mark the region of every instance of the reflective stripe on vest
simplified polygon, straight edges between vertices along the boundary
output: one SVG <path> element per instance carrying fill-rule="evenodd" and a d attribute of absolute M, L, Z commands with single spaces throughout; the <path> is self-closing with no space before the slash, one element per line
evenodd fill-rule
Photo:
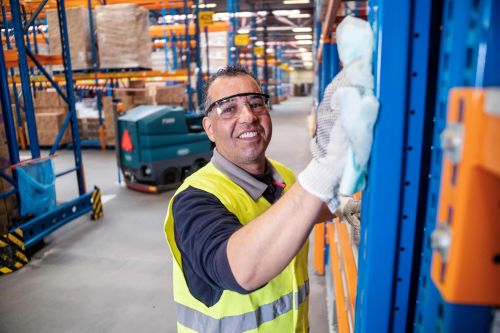
<path fill-rule="evenodd" d="M 176 302 L 177 320 L 181 325 L 199 332 L 216 333 L 228 333 L 243 332 L 255 329 L 267 322 L 271 321 L 284 314 L 292 310 L 292 300 L 295 299 L 295 309 L 306 300 L 309 294 L 309 281 L 307 280 L 304 285 L 300 286 L 295 294 L 291 293 L 285 295 L 271 303 L 260 306 L 254 311 L 240 315 L 228 316 L 218 319 L 209 316 Z"/>

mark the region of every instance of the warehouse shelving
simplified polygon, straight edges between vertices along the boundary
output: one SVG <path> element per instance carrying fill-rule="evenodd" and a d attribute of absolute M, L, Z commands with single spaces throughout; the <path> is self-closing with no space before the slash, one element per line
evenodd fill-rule
<path fill-rule="evenodd" d="M 374 31 L 376 48 L 373 55 L 376 95 L 382 105 L 375 128 L 367 188 L 363 192 L 361 239 L 358 258 L 359 270 L 354 321 L 352 326 L 344 324 L 351 313 L 337 304 L 336 318 L 339 332 L 405 332 L 489 332 L 495 319 L 495 310 L 500 303 L 497 282 L 500 277 L 495 269 L 498 252 L 498 161 L 498 148 L 483 149 L 479 161 L 468 155 L 458 162 L 451 160 L 442 147 L 442 131 L 451 123 L 463 123 L 465 133 L 469 135 L 464 142 L 464 151 L 479 151 L 474 146 L 498 141 L 494 128 L 498 127 L 498 107 L 488 116 L 486 96 L 498 96 L 498 91 L 483 88 L 500 86 L 498 47 L 500 9 L 498 2 L 487 0 L 467 0 L 415 1 L 368 0 L 368 16 Z M 362 17 L 367 14 L 363 7 L 345 12 L 340 1 L 330 1 L 325 21 L 316 21 L 317 93 L 319 101 L 326 86 L 338 71 L 338 59 L 331 59 L 336 50 L 332 33 L 340 16 L 350 12 Z M 321 273 L 329 271 L 322 265 L 335 261 L 331 257 L 332 237 L 327 233 L 329 225 L 315 227 L 315 268 Z M 485 212 L 479 226 L 463 234 L 472 225 L 464 223 L 465 216 L 472 216 L 477 206 L 457 205 L 456 199 L 470 195 L 481 197 L 482 208 Z M 464 188 L 466 182 L 479 182 L 481 178 L 465 178 L 470 165 L 481 165 L 489 178 L 488 187 L 475 194 Z M 349 305 L 349 294 L 337 293 L 328 297 Z M 338 289 L 338 277 L 333 276 L 333 289 Z M 452 239 L 450 249 L 440 243 Z M 451 93 L 453 87 L 472 87 L 464 89 L 456 89 Z"/>
<path fill-rule="evenodd" d="M 500 35 L 499 13 L 500 9 L 498 1 L 483 0 L 479 1 L 467 1 L 447 0 L 443 2 L 441 45 L 439 56 L 438 74 L 434 129 L 427 196 L 427 210 L 423 218 L 424 228 L 424 239 L 428 240 L 443 216 L 438 210 L 442 210 L 441 204 L 445 203 L 443 196 L 443 187 L 447 180 L 443 169 L 444 151 L 440 143 L 440 135 L 447 125 L 447 121 L 456 111 L 453 107 L 451 89 L 455 87 L 469 87 L 477 89 L 480 94 L 484 93 L 483 88 L 500 87 L 500 74 L 498 70 L 500 64 L 498 39 Z M 492 321 L 494 308 L 499 306 L 498 285 L 490 293 L 497 296 L 496 303 L 483 301 L 465 302 L 447 300 L 441 283 L 437 284 L 430 276 L 431 266 L 437 265 L 437 252 L 432 250 L 429 242 L 424 242 L 421 253 L 422 258 L 418 281 L 417 304 L 414 319 L 416 331 L 423 332 L 430 330 L 439 330 L 443 332 L 489 332 Z M 498 212 L 482 220 L 477 232 L 498 235 L 497 221 L 499 217 Z M 483 284 L 482 275 L 499 280 L 498 270 L 494 272 L 489 271 L 487 267 L 482 267 L 474 281 L 467 280 L 467 276 L 460 277 L 456 283 Z M 473 245 L 480 251 L 482 257 L 471 260 L 494 262 L 487 251 L 487 238 Z M 493 190 L 481 189 L 477 196 L 498 197 L 498 187 Z M 478 104 L 475 110 L 469 104 L 464 112 L 474 112 L 478 119 L 485 110 Z M 467 258 L 456 257 L 449 260 L 463 265 L 467 264 Z M 481 137 L 477 136 L 467 144 L 478 145 Z M 460 241 L 460 246 L 467 247 L 467 240 Z M 483 156 L 494 156 L 495 149 Z M 487 199 L 484 204 L 484 210 L 488 209 Z M 495 242 L 498 251 L 498 237 Z M 469 134 L 471 129 L 464 127 Z M 468 209 L 475 209 L 472 204 Z M 451 242 L 456 241 L 454 235 Z"/>
<path fill-rule="evenodd" d="M 2 251 L 8 255 L 2 257 L 1 273 L 8 273 L 21 267 L 27 262 L 28 257 L 21 253 L 31 248 L 53 231 L 80 216 L 92 211 L 92 218 L 96 219 L 102 216 L 102 210 L 99 188 L 87 193 L 84 177 L 79 137 L 79 131 L 76 116 L 73 83 L 66 25 L 65 6 L 64 1 L 57 1 L 62 47 L 62 58 L 65 70 L 65 90 L 52 80 L 42 62 L 50 60 L 52 62 L 53 58 L 38 57 L 30 51 L 29 39 L 24 38 L 29 32 L 29 28 L 47 1 L 41 3 L 29 20 L 21 17 L 21 6 L 18 0 L 11 0 L 9 8 L 12 23 L 6 21 L 5 9 L 3 10 L 4 26 L 13 28 L 18 58 L 18 69 L 23 101 L 23 107 L 26 117 L 29 139 L 30 158 L 26 160 L 20 159 L 15 127 L 12 113 L 6 63 L 3 48 L 0 53 L 0 69 L 2 114 L 4 123 L 10 161 L 9 169 L 18 168 L 28 164 L 36 164 L 46 159 L 55 158 L 58 147 L 63 134 L 67 127 L 71 127 L 73 151 L 75 166 L 54 176 L 58 177 L 75 172 L 78 191 L 78 197 L 58 205 L 46 212 L 38 215 L 24 218 L 20 224 L 11 224 L 8 233 L 3 235 L 0 243 Z M 33 104 L 30 77 L 31 73 L 29 59 L 36 67 L 44 75 L 67 104 L 68 112 L 61 128 L 50 151 L 46 156 L 42 156 L 38 142 L 38 137 Z M 10 178 L 4 171 L 0 175 L 14 186 L 11 190 L 0 194 L 0 198 L 5 198 L 15 194 L 18 208 L 21 206 L 17 175 L 15 171 Z M 11 37 L 6 36 L 6 41 Z"/>

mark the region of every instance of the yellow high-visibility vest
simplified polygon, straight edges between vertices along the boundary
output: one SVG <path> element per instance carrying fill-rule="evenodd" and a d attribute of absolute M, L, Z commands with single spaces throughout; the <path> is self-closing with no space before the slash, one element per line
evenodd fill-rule
<path fill-rule="evenodd" d="M 165 224 L 165 232 L 173 257 L 173 288 L 177 314 L 177 326 L 179 332 L 222 332 L 226 333 L 247 332 L 308 332 L 308 305 L 309 285 L 307 268 L 308 258 L 308 241 L 283 271 L 263 287 L 249 294 L 244 295 L 233 291 L 225 290 L 217 303 L 212 306 L 208 307 L 191 295 L 182 271 L 182 261 L 180 252 L 175 242 L 172 210 L 173 198 L 189 186 L 203 190 L 216 196 L 228 210 L 236 216 L 242 225 L 246 225 L 269 208 L 271 204 L 261 196 L 256 202 L 241 188 L 210 163 L 186 179 L 170 202 Z M 270 161 L 275 168 L 282 177 L 286 185 L 285 191 L 294 183 L 295 177 L 292 171 L 281 164 L 274 161 Z M 267 255 L 281 255 L 270 253 Z"/>

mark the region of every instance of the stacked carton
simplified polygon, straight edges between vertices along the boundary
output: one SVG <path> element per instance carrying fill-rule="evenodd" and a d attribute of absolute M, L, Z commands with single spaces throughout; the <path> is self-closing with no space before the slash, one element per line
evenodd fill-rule
<path fill-rule="evenodd" d="M 88 117 L 84 118 L 78 118 L 79 132 L 81 141 L 82 140 L 99 140 L 99 120 L 97 117 L 89 118 L 91 117 Z"/>
<path fill-rule="evenodd" d="M 140 80 L 136 81 L 129 81 L 129 88 L 132 89 L 127 92 L 127 95 L 131 96 L 134 107 L 140 105 L 150 105 L 154 104 L 154 99 L 150 95 L 150 91 L 146 88 L 145 81 Z"/>
<path fill-rule="evenodd" d="M 100 68 L 151 68 L 151 42 L 149 32 L 149 14 L 148 10 L 133 4 L 120 4 L 116 5 L 96 6 L 96 30 L 99 49 Z"/>
<path fill-rule="evenodd" d="M 179 105 L 185 108 L 189 107 L 188 106 L 188 96 L 186 91 L 186 87 L 183 85 L 176 86 L 160 86 L 156 87 L 155 98 L 157 105 Z M 192 96 L 194 107 L 198 106 L 197 105 L 197 94 L 193 92 Z"/>
<path fill-rule="evenodd" d="M 52 146 L 62 126 L 67 115 L 67 113 L 36 113 L 35 117 L 36 119 L 38 137 L 39 145 L 48 147 Z M 71 132 L 70 125 L 68 125 L 59 143 L 61 145 L 67 144 L 71 142 Z"/>
<path fill-rule="evenodd" d="M 209 32 L 208 35 L 209 44 L 208 47 L 208 63 L 210 67 L 209 69 L 211 73 L 215 72 L 219 69 L 227 65 L 228 61 L 228 53 L 227 49 L 228 41 L 228 32 Z M 205 38 L 201 38 L 200 43 L 200 52 L 202 60 L 202 71 L 205 72 L 207 71 L 206 65 L 207 63 L 207 54 L 206 50 L 207 46 Z"/>
<path fill-rule="evenodd" d="M 92 69 L 92 47 L 91 43 L 89 22 L 88 9 L 82 7 L 66 8 L 66 14 L 70 51 L 72 67 L 73 70 L 77 70 Z M 55 55 L 61 55 L 62 51 L 60 39 L 59 23 L 58 19 L 57 10 L 48 10 L 46 13 L 47 18 L 50 54 Z"/>
<path fill-rule="evenodd" d="M 103 121 L 105 128 L 105 139 L 107 145 L 115 145 L 116 125 L 116 121 L 115 113 L 113 109 L 112 97 L 108 96 L 102 98 L 102 103 Z"/>
<path fill-rule="evenodd" d="M 51 91 L 37 91 L 34 98 L 35 116 L 38 135 L 39 146 L 52 146 L 61 128 L 68 113 L 67 105 L 59 94 L 55 91 Z M 69 124 L 60 141 L 61 145 L 69 143 L 71 141 L 70 126 Z"/>

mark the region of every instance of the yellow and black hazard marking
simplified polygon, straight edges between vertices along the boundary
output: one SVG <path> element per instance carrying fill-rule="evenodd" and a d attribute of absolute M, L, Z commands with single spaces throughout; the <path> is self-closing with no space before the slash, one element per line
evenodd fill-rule
<path fill-rule="evenodd" d="M 19 269 L 29 262 L 29 260 L 25 253 L 25 247 L 23 237 L 23 232 L 21 229 L 17 229 L 11 233 L 7 233 L 0 236 L 0 274 L 7 274 Z"/>
<path fill-rule="evenodd" d="M 92 194 L 92 205 L 93 207 L 91 217 L 92 220 L 96 220 L 102 217 L 103 215 L 103 210 L 101 198 L 101 190 L 96 186 Z"/>

